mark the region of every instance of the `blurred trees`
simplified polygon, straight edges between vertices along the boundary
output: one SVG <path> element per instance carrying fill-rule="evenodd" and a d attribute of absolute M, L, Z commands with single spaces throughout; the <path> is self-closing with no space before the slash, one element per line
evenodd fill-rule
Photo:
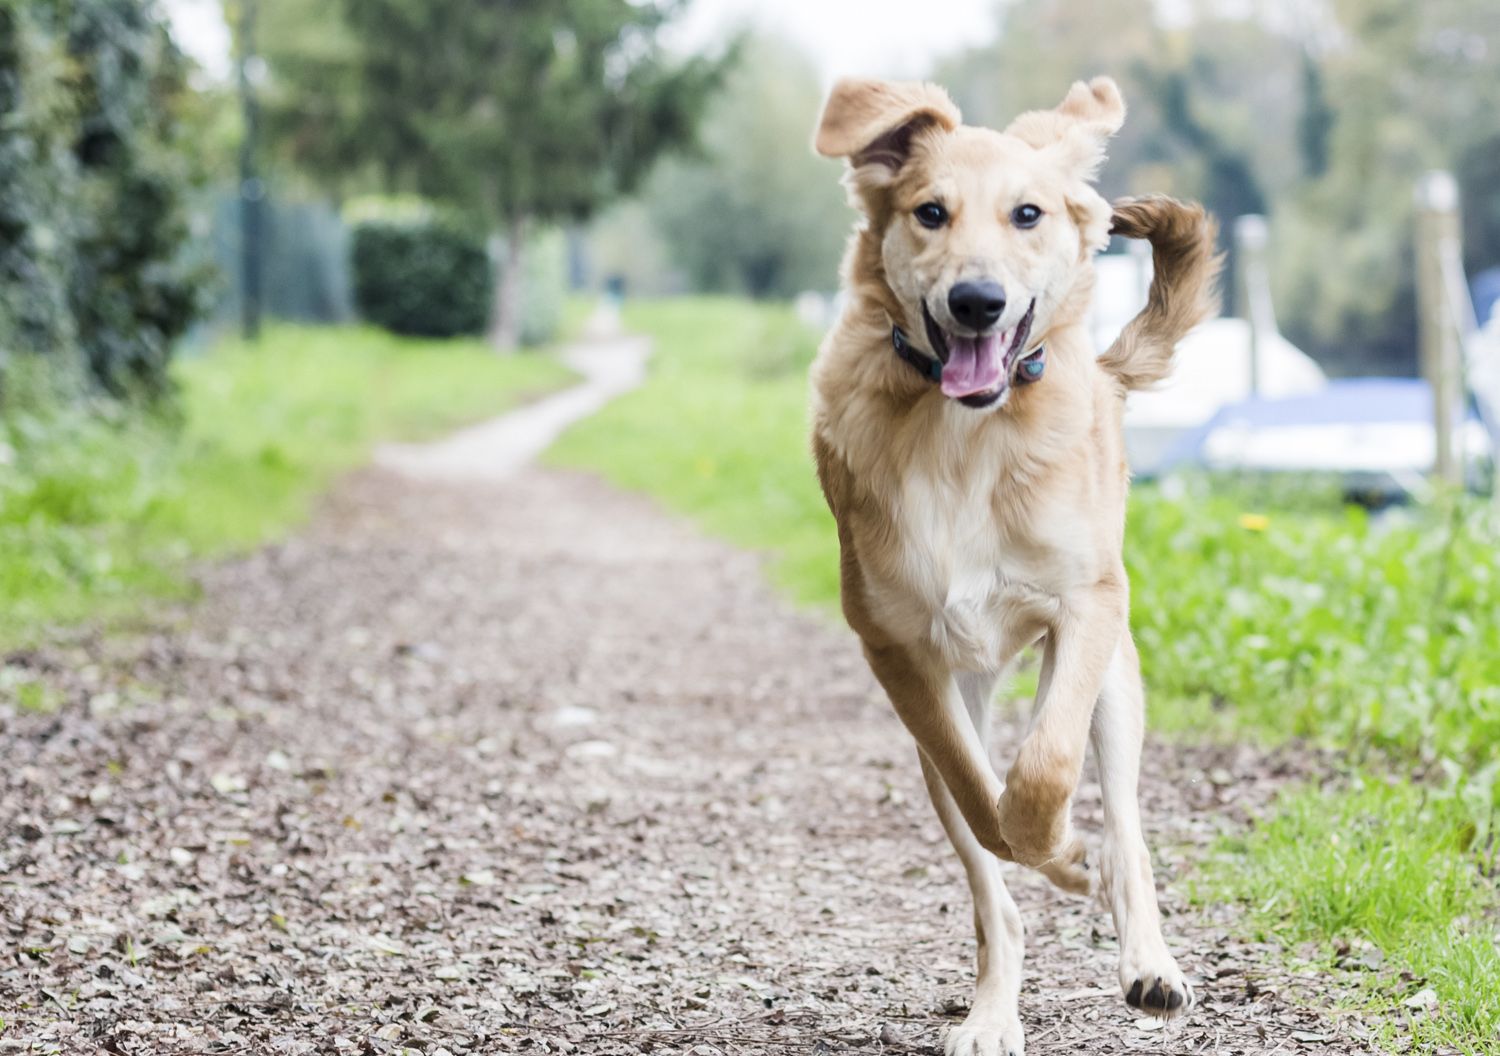
<path fill-rule="evenodd" d="M 271 129 L 289 158 L 334 188 L 376 184 L 390 190 L 414 191 L 504 235 L 507 256 L 496 291 L 492 337 L 500 348 L 516 343 L 522 245 L 529 225 L 585 218 L 639 184 L 660 155 L 689 143 L 724 62 L 701 57 L 675 61 L 664 55 L 657 36 L 675 5 L 638 4 L 627 0 L 512 0 L 478 5 L 467 0 L 348 0 L 336 5 L 307 5 L 295 0 L 270 0 L 264 49 L 272 75 L 267 98 Z"/>
<path fill-rule="evenodd" d="M 1420 5 L 1397 0 L 1339 0 L 1333 6 L 1343 38 L 1319 53 L 1332 117 L 1326 170 L 1296 190 L 1272 216 L 1278 300 L 1294 338 L 1329 360 L 1357 354 L 1360 369 L 1409 370 L 1414 365 L 1416 329 L 1412 247 L 1413 186 L 1422 172 L 1435 167 L 1459 168 L 1470 229 L 1470 266 L 1500 263 L 1500 258 L 1478 259 L 1473 252 L 1483 247 L 1482 218 L 1493 213 L 1497 186 L 1493 169 L 1488 175 L 1467 171 L 1462 162 L 1500 129 L 1500 8 L 1480 0 L 1428 0 Z"/>
<path fill-rule="evenodd" d="M 13 352 L 47 356 L 61 374 L 88 379 L 113 394 L 162 391 L 172 346 L 200 311 L 206 273 L 187 253 L 189 230 L 184 201 L 195 175 L 180 131 L 187 100 L 185 63 L 172 46 L 151 0 L 31 0 L 0 6 L 0 204 L 0 364 Z"/>
<path fill-rule="evenodd" d="M 1055 103 L 1070 80 L 1102 72 L 1119 79 L 1132 112 L 1103 177 L 1107 194 L 1161 191 L 1202 199 L 1221 217 L 1226 231 L 1241 212 L 1266 211 L 1272 220 L 1272 259 L 1279 317 L 1290 338 L 1336 370 L 1407 372 L 1415 364 L 1415 312 L 1411 260 L 1413 184 L 1429 167 L 1457 167 L 1465 194 L 1470 269 L 1500 263 L 1500 192 L 1494 163 L 1500 154 L 1500 7 L 1486 0 L 1341 0 L 1293 6 L 1265 0 L 1235 7 L 1199 0 L 1163 25 L 1151 0 L 1010 0 L 998 42 L 955 58 L 937 71 L 971 119 L 1000 123 L 1022 109 Z"/>
<path fill-rule="evenodd" d="M 672 258 L 695 289 L 746 293 L 755 297 L 791 295 L 803 290 L 831 287 L 835 279 L 842 248 L 855 219 L 838 182 L 841 167 L 813 155 L 810 146 L 812 124 L 821 102 L 822 89 L 813 65 L 790 45 L 771 37 L 746 40 L 741 56 L 704 121 L 702 155 L 665 163 L 644 193 L 644 203 Z"/>
<path fill-rule="evenodd" d="M 1455 168 L 1464 192 L 1467 261 L 1471 272 L 1500 263 L 1500 10 L 1491 0 L 1324 0 L 1320 2 L 1185 0 L 1165 16 L 1157 0 L 1006 0 L 997 40 L 951 57 L 933 72 L 973 123 L 1002 126 L 1024 109 L 1055 105 L 1073 79 L 1107 72 L 1120 82 L 1131 112 L 1102 178 L 1107 195 L 1159 191 L 1202 200 L 1222 219 L 1226 249 L 1236 216 L 1264 211 L 1272 222 L 1271 261 L 1280 320 L 1289 337 L 1336 372 L 1410 372 L 1415 366 L 1415 311 L 1411 259 L 1413 186 L 1424 170 Z M 695 288 L 778 295 L 836 286 L 835 258 L 851 220 L 835 186 L 835 167 L 810 157 L 807 143 L 823 87 L 807 60 L 774 39 L 755 39 L 705 119 L 703 157 L 666 164 L 640 197 L 643 213 L 621 214 L 639 232 L 643 214 L 688 283 Z M 600 243 L 622 242 L 609 227 Z"/>

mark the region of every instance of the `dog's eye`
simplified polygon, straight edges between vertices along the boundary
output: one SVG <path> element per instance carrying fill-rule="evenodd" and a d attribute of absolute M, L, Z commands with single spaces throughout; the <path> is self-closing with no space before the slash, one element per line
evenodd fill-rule
<path fill-rule="evenodd" d="M 1043 211 L 1037 206 L 1033 204 L 1024 204 L 1017 207 L 1012 211 L 1011 218 L 1014 225 L 1019 228 L 1026 229 L 1034 227 L 1043 216 Z"/>
<path fill-rule="evenodd" d="M 948 221 L 948 212 L 943 206 L 935 202 L 929 202 L 921 205 L 915 210 L 915 216 L 924 227 L 931 229 L 936 229 L 941 227 Z"/>

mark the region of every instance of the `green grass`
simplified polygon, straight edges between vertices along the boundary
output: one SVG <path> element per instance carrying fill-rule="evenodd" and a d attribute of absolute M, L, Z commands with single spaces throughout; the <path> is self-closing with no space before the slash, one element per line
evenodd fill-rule
<path fill-rule="evenodd" d="M 1359 939 L 1381 948 L 1383 969 L 1359 977 L 1363 998 L 1384 1013 L 1425 985 L 1439 993 L 1440 1012 L 1420 1023 L 1421 1037 L 1475 1053 L 1494 1045 L 1500 957 L 1496 944 L 1495 811 L 1500 799 L 1500 577 L 1495 526 L 1487 512 L 1464 502 L 1372 518 L 1317 489 L 1197 488 L 1176 496 L 1141 486 L 1132 499 L 1127 550 L 1133 585 L 1133 628 L 1142 646 L 1154 726 L 1183 736 L 1248 737 L 1268 745 L 1296 737 L 1339 749 L 1348 761 L 1342 787 L 1290 790 L 1245 839 L 1225 844 L 1198 883 L 1201 896 L 1245 901 L 1253 926 L 1294 946 L 1311 941 L 1330 958 L 1339 944 Z M 837 598 L 837 547 L 833 526 L 817 488 L 807 447 L 805 370 L 817 341 L 782 307 L 723 300 L 687 300 L 630 305 L 625 324 L 657 339 L 649 383 L 569 433 L 550 456 L 559 463 L 593 469 L 621 486 L 647 492 L 720 537 L 768 554 L 773 578 L 800 601 L 829 607 Z M 1385 781 L 1370 774 L 1419 774 L 1421 783 Z"/>
<path fill-rule="evenodd" d="M 188 560 L 255 546 L 298 524 L 335 475 L 361 463 L 377 440 L 425 438 L 505 409 L 519 400 L 566 383 L 570 373 L 552 359 L 534 353 L 498 358 L 477 341 L 429 342 L 402 340 L 372 329 L 273 327 L 256 348 L 233 342 L 173 368 L 180 395 L 170 412 L 132 416 L 108 405 L 84 408 L 10 396 L 0 427 L 0 643 L 12 646 L 32 641 L 54 625 L 110 620 L 131 614 L 152 599 L 184 594 Z"/>
<path fill-rule="evenodd" d="M 1500 960 L 1496 948 L 1500 918 L 1495 886 L 1500 861 L 1493 840 L 1481 840 L 1467 805 L 1449 792 L 1361 776 L 1337 791 L 1313 787 L 1291 788 L 1280 797 L 1275 812 L 1244 837 L 1224 841 L 1198 881 L 1198 899 L 1234 898 L 1249 907 L 1248 920 L 1257 938 L 1275 938 L 1291 951 L 1306 950 L 1317 971 L 1342 979 L 1359 1004 L 1376 1011 L 1386 1047 L 1427 1051 L 1443 1046 L 1469 1053 L 1500 1052 Z M 1429 989 L 1438 999 L 1435 1009 L 1418 1009 L 1407 1004 Z"/>
<path fill-rule="evenodd" d="M 817 337 L 796 321 L 789 308 L 729 300 L 695 299 L 627 304 L 623 320 L 625 327 L 651 334 L 656 344 L 648 384 L 568 432 L 548 456 L 556 463 L 593 469 L 622 487 L 646 492 L 697 521 L 709 532 L 771 556 L 773 578 L 800 601 L 830 604 L 837 597 L 837 547 L 833 524 L 814 477 L 808 440 L 805 372 L 816 349 Z"/>
<path fill-rule="evenodd" d="M 1494 784 L 1500 735 L 1500 568 L 1496 562 L 1497 533 L 1490 511 L 1468 500 L 1429 510 L 1398 510 L 1374 520 L 1363 509 L 1268 510 L 1235 497 L 1198 490 L 1174 499 L 1148 488 L 1137 489 L 1130 512 L 1126 546 L 1133 588 L 1133 622 L 1149 686 L 1172 703 L 1152 716 L 1157 725 L 1200 730 L 1203 724 L 1280 739 L 1295 736 L 1348 748 L 1362 760 L 1377 749 L 1427 762 L 1444 760 L 1484 769 L 1479 775 Z"/>

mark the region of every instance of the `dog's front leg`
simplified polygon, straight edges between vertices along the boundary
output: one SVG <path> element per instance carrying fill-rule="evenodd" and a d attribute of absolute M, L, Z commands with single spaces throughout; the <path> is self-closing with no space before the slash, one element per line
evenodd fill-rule
<path fill-rule="evenodd" d="M 1122 571 L 1065 602 L 1047 635 L 1036 705 L 1030 729 L 1009 772 L 999 804 L 1000 832 L 1015 861 L 1037 868 L 1059 860 L 1078 860 L 1083 846 L 1071 829 L 1070 802 L 1080 779 L 1093 712 L 1109 662 L 1126 627 L 1126 595 Z"/>
<path fill-rule="evenodd" d="M 1019 1056 L 1024 1050 L 1024 1036 L 1018 1009 L 1024 938 L 1020 913 L 1006 889 L 995 854 L 1009 855 L 995 835 L 999 781 L 988 761 L 987 736 L 994 686 L 994 676 L 953 676 L 939 661 L 918 651 L 897 646 L 877 648 L 866 645 L 870 664 L 917 743 L 925 782 L 942 825 L 963 864 L 973 897 L 978 963 L 974 1000 L 966 1019 L 946 1033 L 944 1056 Z M 967 810 L 960 802 L 955 789 L 964 787 Z"/>
<path fill-rule="evenodd" d="M 865 641 L 867 661 L 924 756 L 936 770 L 979 844 L 991 853 L 1010 861 L 1012 856 L 999 831 L 998 801 L 1002 787 L 950 671 L 934 656 L 919 647 L 888 643 L 878 645 Z"/>
<path fill-rule="evenodd" d="M 937 769 L 925 753 L 919 752 L 924 778 L 937 814 L 966 872 L 973 901 L 978 967 L 974 999 L 965 1021 L 949 1030 L 944 1043 L 944 1056 L 1019 1056 L 1024 1050 L 1024 1033 L 1018 1007 L 1024 949 L 1024 931 L 1019 910 L 1006 888 L 998 860 L 978 843 Z"/>
<path fill-rule="evenodd" d="M 1138 800 L 1138 781 L 1144 722 L 1144 705 L 1137 650 L 1128 634 L 1123 634 L 1106 676 L 1093 719 L 1091 738 L 1099 770 L 1104 810 L 1104 839 L 1100 857 L 1103 888 L 1112 911 L 1120 941 L 1120 983 L 1127 1003 L 1154 1016 L 1170 1019 L 1191 1009 L 1195 994 L 1169 951 L 1163 936 L 1151 861 L 1143 835 Z"/>

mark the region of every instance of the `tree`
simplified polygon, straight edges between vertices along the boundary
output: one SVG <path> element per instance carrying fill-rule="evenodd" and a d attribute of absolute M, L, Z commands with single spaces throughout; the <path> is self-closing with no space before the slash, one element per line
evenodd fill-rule
<path fill-rule="evenodd" d="M 1493 5 L 1476 0 L 1428 0 L 1420 5 L 1398 0 L 1339 0 L 1333 6 L 1341 43 L 1320 55 L 1322 78 L 1334 121 L 1328 135 L 1326 172 L 1286 197 L 1273 216 L 1272 271 L 1290 337 L 1323 358 L 1347 369 L 1410 373 L 1416 366 L 1416 323 L 1413 272 L 1413 189 L 1424 170 L 1455 167 L 1497 129 L 1495 114 L 1500 110 L 1500 22 Z M 1495 194 L 1493 172 L 1464 182 L 1471 213 L 1484 210 L 1484 196 Z"/>
<path fill-rule="evenodd" d="M 666 243 L 671 257 L 697 289 L 746 293 L 758 297 L 834 288 L 841 249 L 854 218 L 839 184 L 840 167 L 812 154 L 808 137 L 823 94 L 817 75 L 808 59 L 785 42 L 763 37 L 747 41 L 740 60 L 703 122 L 703 156 L 670 161 L 653 177 L 643 197 L 647 211 Z"/>
<path fill-rule="evenodd" d="M 1327 99 L 1324 74 L 1311 51 L 1305 51 L 1303 57 L 1302 96 L 1302 108 L 1298 118 L 1297 137 L 1303 172 L 1309 178 L 1321 177 L 1327 170 L 1329 161 L 1329 142 L 1335 119 L 1335 115 Z"/>
<path fill-rule="evenodd" d="M 1151 141 L 1159 129 L 1153 109 L 1141 106 L 1145 92 L 1140 72 L 1167 51 L 1164 34 L 1157 23 L 1155 0 L 1002 0 L 1000 34 L 996 41 L 956 56 L 940 66 L 935 78 L 949 89 L 968 123 L 1003 128 L 1021 111 L 1054 106 L 1073 81 L 1107 73 L 1119 83 L 1131 116 L 1110 147 L 1111 161 L 1102 174 L 1101 188 L 1108 197 L 1132 191 L 1130 176 L 1152 159 Z"/>
<path fill-rule="evenodd" d="M 1500 128 L 1495 128 L 1488 137 L 1470 144 L 1460 159 L 1456 171 L 1462 194 L 1464 230 L 1463 235 L 1466 270 L 1472 275 L 1484 269 L 1500 266 L 1500 185 L 1495 177 L 1500 173 Z"/>
<path fill-rule="evenodd" d="M 728 60 L 696 57 L 674 63 L 664 55 L 658 34 L 677 6 L 601 0 L 342 0 L 339 26 L 329 27 L 321 57 L 304 38 L 282 49 L 272 37 L 265 42 L 273 100 L 303 100 L 300 106 L 284 107 L 272 126 L 299 162 L 332 183 L 371 177 L 388 189 L 414 191 L 503 233 L 507 253 L 497 281 L 491 339 L 502 349 L 516 344 L 522 248 L 530 225 L 586 219 L 603 205 L 636 188 L 660 155 L 692 143 L 700 115 Z M 306 19 L 332 20 L 328 4 Z"/>

